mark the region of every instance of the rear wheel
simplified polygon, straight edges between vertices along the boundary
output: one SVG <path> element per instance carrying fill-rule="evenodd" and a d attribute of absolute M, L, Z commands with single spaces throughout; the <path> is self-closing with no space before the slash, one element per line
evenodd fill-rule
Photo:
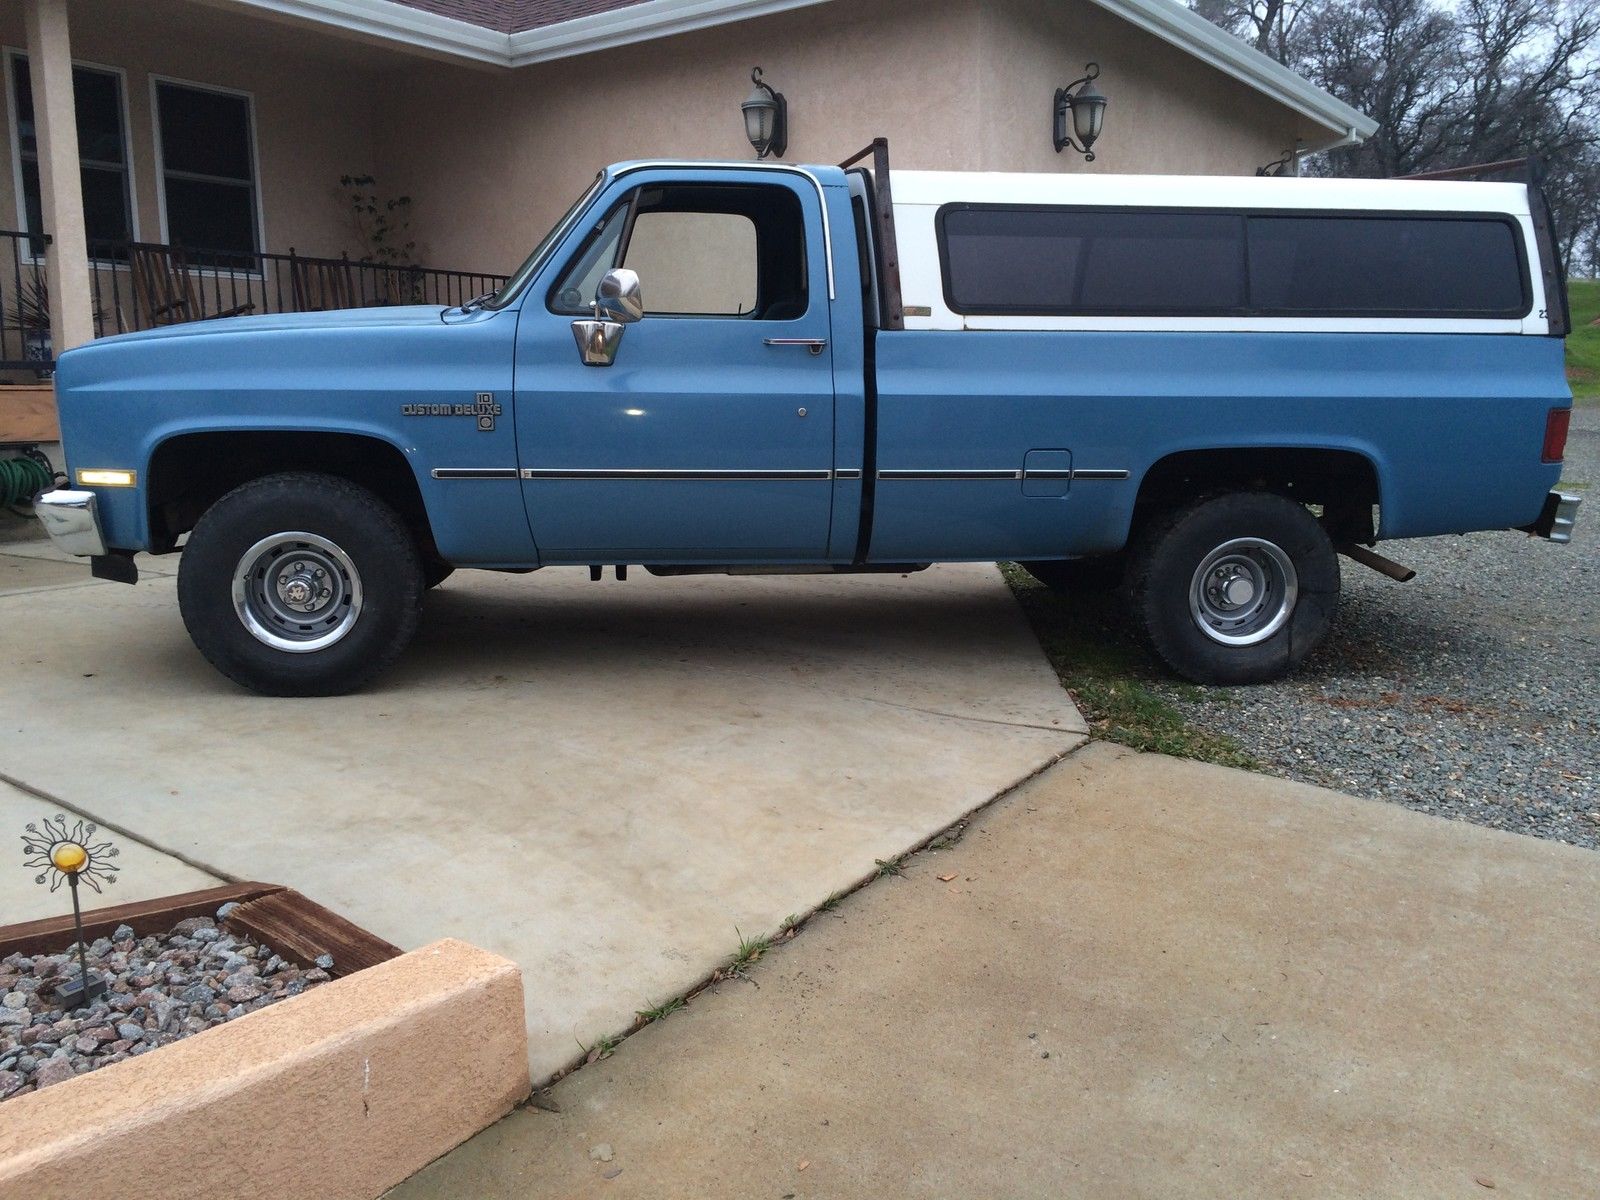
<path fill-rule="evenodd" d="M 264 695 L 301 696 L 340 694 L 355 690 L 390 665 L 413 636 L 419 617 L 424 578 L 416 547 L 396 513 L 371 492 L 336 476 L 290 473 L 261 478 L 234 489 L 205 512 L 190 535 L 181 563 L 178 588 L 181 613 L 192 640 L 214 667 L 245 687 Z"/>
<path fill-rule="evenodd" d="M 1175 672 L 1199 683 L 1248 684 L 1277 679 L 1301 664 L 1327 633 L 1336 607 L 1340 581 L 1336 554 L 1326 532 L 1303 506 L 1274 493 L 1232 493 L 1196 501 L 1151 522 L 1140 536 L 1129 578 L 1131 608 L 1155 652 Z"/>

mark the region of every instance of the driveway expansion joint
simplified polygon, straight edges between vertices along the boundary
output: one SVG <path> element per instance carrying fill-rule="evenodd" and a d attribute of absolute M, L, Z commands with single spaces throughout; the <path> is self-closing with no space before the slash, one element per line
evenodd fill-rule
<path fill-rule="evenodd" d="M 846 695 L 841 698 L 882 705 L 904 711 L 920 713 L 934 717 L 1014 728 L 1038 730 L 1070 737 L 1087 738 L 1089 734 L 1080 712 L 1078 721 L 1082 728 L 1063 725 L 1047 725 L 1030 722 L 949 712 L 886 700 L 878 697 L 855 695 Z"/>
<path fill-rule="evenodd" d="M 137 834 L 125 826 L 102 818 L 93 812 L 0 770 L 0 781 L 26 794 L 59 808 L 63 811 L 92 822 L 102 831 L 114 834 L 194 869 L 212 875 L 225 884 L 245 882 L 244 877 L 232 874 L 216 866 Z"/>

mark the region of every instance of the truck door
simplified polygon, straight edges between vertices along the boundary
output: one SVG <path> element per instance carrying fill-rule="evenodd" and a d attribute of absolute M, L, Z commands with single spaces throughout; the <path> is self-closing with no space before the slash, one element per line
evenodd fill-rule
<path fill-rule="evenodd" d="M 832 498 L 834 393 L 829 301 L 820 197 L 809 177 L 773 171 L 631 172 L 613 182 L 587 222 L 523 301 L 516 349 L 516 426 L 525 500 L 541 560 L 550 562 L 821 561 L 828 542 Z M 611 366 L 584 366 L 571 329 L 574 320 L 589 317 L 598 282 L 614 266 L 639 274 L 646 315 L 625 329 Z"/>

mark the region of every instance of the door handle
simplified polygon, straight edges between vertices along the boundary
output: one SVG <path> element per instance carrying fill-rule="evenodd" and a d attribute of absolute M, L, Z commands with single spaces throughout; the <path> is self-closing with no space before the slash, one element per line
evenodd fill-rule
<path fill-rule="evenodd" d="M 798 346 L 805 347 L 813 356 L 820 355 L 827 346 L 827 341 L 823 339 L 791 338 L 764 338 L 764 344 L 768 346 Z"/>

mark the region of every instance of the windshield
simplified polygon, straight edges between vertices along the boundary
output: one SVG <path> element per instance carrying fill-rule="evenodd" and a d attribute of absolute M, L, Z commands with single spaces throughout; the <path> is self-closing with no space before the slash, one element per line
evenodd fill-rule
<path fill-rule="evenodd" d="M 500 289 L 485 298 L 482 306 L 492 309 L 502 308 L 513 299 L 543 264 L 545 259 L 579 213 L 587 206 L 604 183 L 605 175 L 602 171 L 593 182 L 550 230 L 525 261 Z"/>

